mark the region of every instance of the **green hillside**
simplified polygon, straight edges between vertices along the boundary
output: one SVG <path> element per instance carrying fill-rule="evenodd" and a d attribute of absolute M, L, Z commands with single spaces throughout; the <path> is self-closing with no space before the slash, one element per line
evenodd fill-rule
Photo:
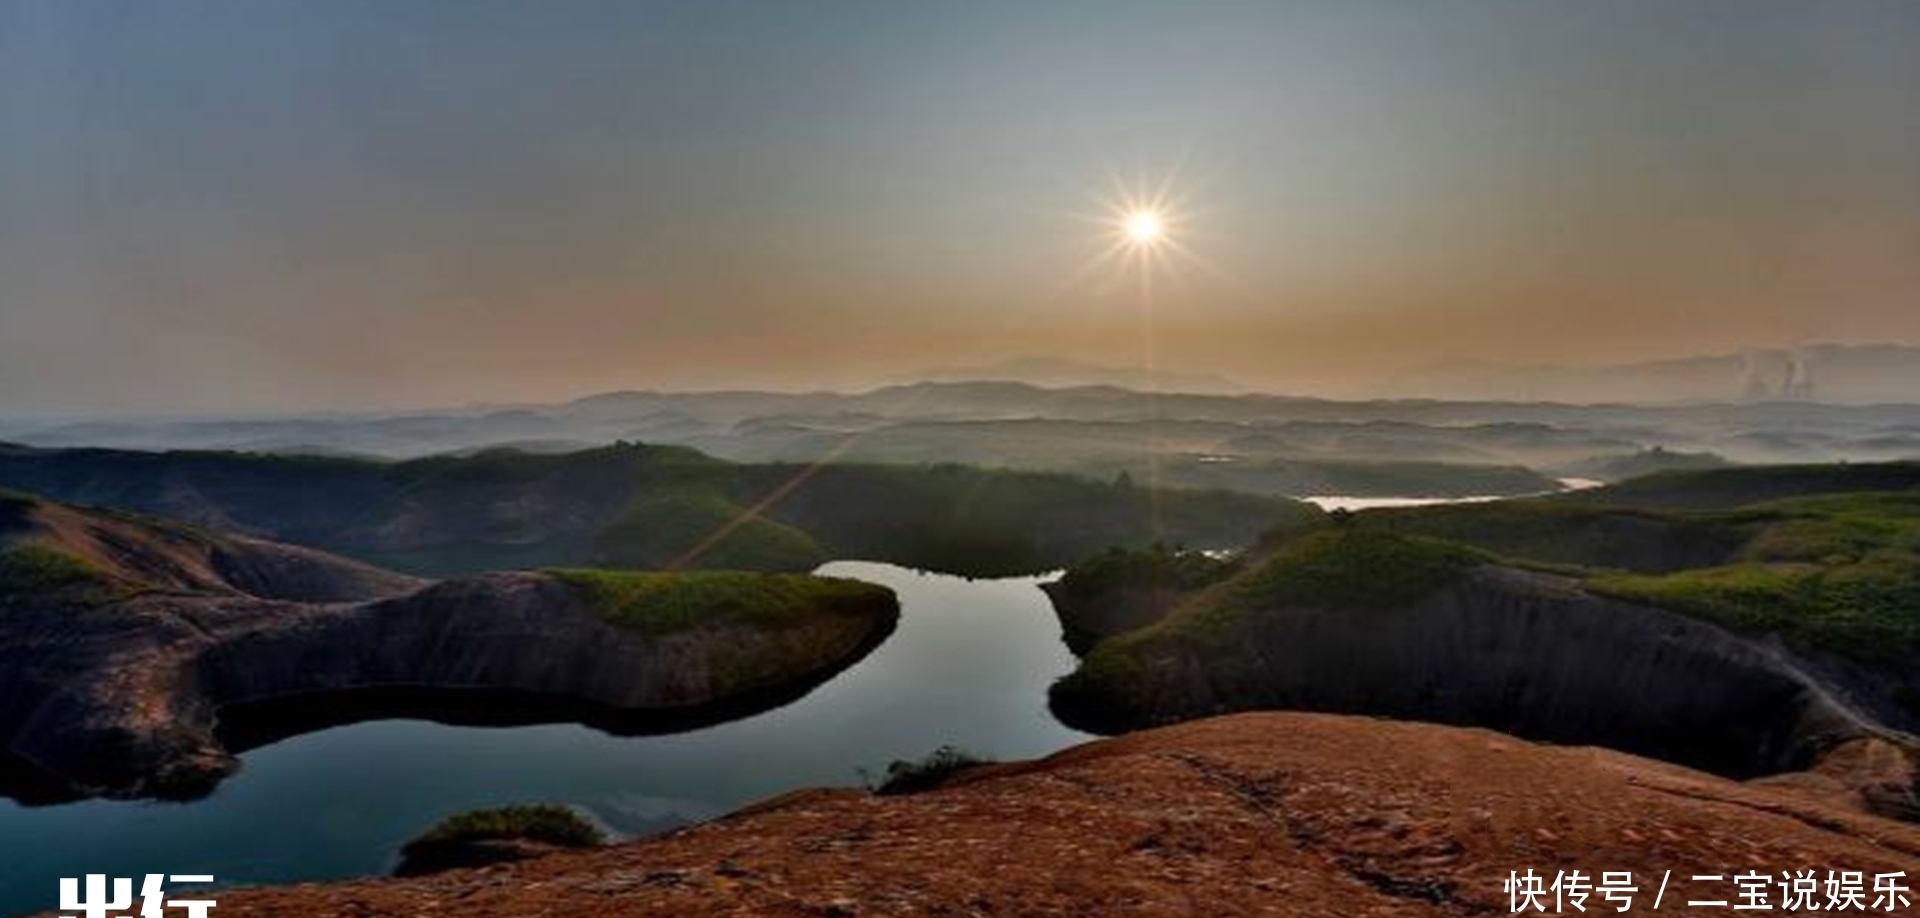
<path fill-rule="evenodd" d="M 546 456 L 507 450 L 388 463 L 356 459 L 295 457 L 234 452 L 0 449 L 0 484 L 66 501 L 124 508 L 318 547 L 407 572 L 440 575 L 513 567 L 687 567 L 804 570 L 832 558 L 878 560 L 967 575 L 1026 573 L 1061 567 L 1111 546 L 1143 546 L 1159 541 L 1212 548 L 1244 544 L 1265 528 L 1316 519 L 1319 511 L 1295 501 L 1222 492 L 1147 488 L 1049 473 L 990 470 L 958 466 L 735 464 L 683 448 L 621 444 Z"/>
<path fill-rule="evenodd" d="M 1748 634 L 1776 635 L 1793 648 L 1836 654 L 1904 680 L 1920 654 L 1920 463 L 1750 467 L 1659 474 L 1604 488 L 1549 498 L 1373 510 L 1269 533 L 1245 572 L 1194 595 L 1157 625 L 1107 641 L 1086 659 L 1093 672 L 1124 665 L 1116 658 L 1148 652 L 1153 642 L 1205 637 L 1228 649 L 1245 636 L 1236 632 L 1247 609 L 1278 606 L 1359 609 L 1401 603 L 1434 586 L 1430 574 L 1467 560 L 1494 561 L 1570 576 L 1592 593 L 1672 609 Z M 1126 557 L 1113 554 L 1070 571 L 1067 580 L 1125 581 L 1110 568 Z"/>

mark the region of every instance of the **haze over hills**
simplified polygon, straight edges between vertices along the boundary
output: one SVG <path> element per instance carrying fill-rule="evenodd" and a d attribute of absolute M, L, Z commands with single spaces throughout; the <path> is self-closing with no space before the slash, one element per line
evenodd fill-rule
<path fill-rule="evenodd" d="M 1024 356 L 986 364 L 935 368 L 888 380 L 888 384 L 911 384 L 917 382 L 963 382 L 996 381 L 1017 382 L 1044 388 L 1064 388 L 1090 386 L 1109 386 L 1146 391 L 1225 395 L 1251 393 L 1255 388 L 1222 375 L 1174 369 L 1114 366 L 1054 357 Z"/>
<path fill-rule="evenodd" d="M 1896 400 L 1872 404 L 1829 403 L 1835 392 L 1920 393 L 1920 383 L 1901 389 L 1920 361 L 1920 349 L 1889 346 L 1702 358 L 1597 371 L 1509 370 L 1497 372 L 1572 387 L 1629 383 L 1669 394 L 1659 405 L 1429 398 L 1346 401 L 1277 395 L 1150 392 L 1113 385 L 1050 387 L 1012 381 L 918 382 L 858 392 L 614 391 L 557 403 L 412 412 L 183 419 L 145 418 L 57 421 L 0 418 L 0 439 L 48 447 L 89 446 L 142 449 L 222 449 L 393 459 L 502 447 L 552 454 L 626 441 L 689 446 L 734 461 L 959 462 L 1110 478 L 1123 472 L 1169 484 L 1228 487 L 1274 494 L 1432 495 L 1517 494 L 1549 489 L 1557 475 L 1609 478 L 1683 464 L 1890 460 L 1920 456 L 1920 405 Z M 1492 383 L 1494 370 L 1451 384 L 1509 395 L 1525 388 L 1520 382 Z M 1738 389 L 1754 397 L 1687 402 L 1678 395 Z M 1854 385 L 1867 375 L 1884 382 Z"/>
<path fill-rule="evenodd" d="M 1548 365 L 1513 365 L 1487 362 L 1439 364 L 1384 381 L 1377 390 L 1383 397 L 1418 392 L 1432 398 L 1473 400 L 1508 399 L 1521 401 L 1662 403 L 1683 402 L 1744 402 L 1782 400 L 1851 404 L 1902 403 L 1920 400 L 1920 348 L 1902 344 L 1818 344 L 1789 348 L 1757 348 L 1738 352 L 1592 366 Z"/>
<path fill-rule="evenodd" d="M 1896 342 L 1842 343 L 1818 342 L 1792 346 L 1759 346 L 1733 351 L 1590 364 L 1533 362 L 1522 358 L 1467 361 L 1438 361 L 1400 371 L 1382 371 L 1341 383 L 1291 378 L 1285 367 L 1274 367 L 1260 386 L 1224 375 L 1181 368 L 1121 366 L 1042 356 L 1024 356 L 988 363 L 930 369 L 883 380 L 883 385 L 905 385 L 917 382 L 1018 382 L 1045 388 L 1111 386 L 1135 390 L 1214 395 L 1280 393 L 1345 400 L 1422 398 L 1439 400 L 1633 404 L 1732 403 L 1780 400 L 1860 405 L 1920 401 L 1920 347 Z"/>

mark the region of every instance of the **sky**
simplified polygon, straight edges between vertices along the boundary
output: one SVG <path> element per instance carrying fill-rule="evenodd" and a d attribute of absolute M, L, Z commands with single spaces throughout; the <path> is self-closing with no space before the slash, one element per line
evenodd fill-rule
<path fill-rule="evenodd" d="M 928 368 L 1040 355 L 1211 371 L 1275 390 L 1338 393 L 1439 363 L 1611 362 L 1823 341 L 1920 341 L 1920 2 L 1896 0 L 1501 0 L 1224 0 L 535 2 L 0 0 L 0 414 L 257 412 L 550 400 L 615 388 L 854 387 Z M 1106 258 L 1117 200 L 1164 192 L 1173 241 L 1147 260 Z"/>

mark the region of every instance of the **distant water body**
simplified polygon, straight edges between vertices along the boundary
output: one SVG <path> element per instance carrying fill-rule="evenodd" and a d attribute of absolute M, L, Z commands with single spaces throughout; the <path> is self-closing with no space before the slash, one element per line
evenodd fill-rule
<path fill-rule="evenodd" d="M 1338 510 L 1356 511 L 1369 509 L 1459 503 L 1487 502 L 1521 496 L 1540 496 L 1536 495 L 1479 495 L 1459 497 L 1362 497 L 1329 495 L 1302 496 L 1298 499 L 1314 504 L 1327 511 Z M 1546 494 L 1588 489 L 1601 486 L 1605 482 L 1582 478 L 1558 478 L 1562 488 L 1558 491 L 1540 493 Z"/>
<path fill-rule="evenodd" d="M 446 815 L 482 806 L 541 801 L 575 805 L 621 834 L 641 834 L 708 818 L 798 787 L 859 785 L 862 770 L 878 773 L 892 760 L 917 758 L 946 743 L 985 757 L 1008 759 L 1041 756 L 1090 737 L 1059 725 L 1046 710 L 1046 687 L 1075 666 L 1037 577 L 972 580 L 865 562 L 836 562 L 819 571 L 890 586 L 901 598 L 902 618 L 895 633 L 868 657 L 791 705 L 736 721 L 672 736 L 616 738 L 575 724 L 483 729 L 398 720 L 367 722 L 295 737 L 245 754 L 243 769 L 207 799 L 186 804 L 104 801 L 30 809 L 0 800 L 0 916 L 57 906 L 57 878 L 92 873 L 132 877 L 152 872 L 212 874 L 224 884 L 254 884 L 378 874 L 389 869 L 398 846 Z"/>

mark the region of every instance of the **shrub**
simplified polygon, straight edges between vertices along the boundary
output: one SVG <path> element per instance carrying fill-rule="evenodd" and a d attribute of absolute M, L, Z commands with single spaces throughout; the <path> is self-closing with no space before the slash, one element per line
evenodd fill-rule
<path fill-rule="evenodd" d="M 882 795 L 900 795 L 928 791 L 942 786 L 956 774 L 969 768 L 992 763 L 991 760 L 979 758 L 955 746 L 943 745 L 917 761 L 897 760 L 888 765 L 885 779 L 874 791 Z"/>
<path fill-rule="evenodd" d="M 403 853 L 415 852 L 427 846 L 490 841 L 522 840 L 570 848 L 587 848 L 605 844 L 608 839 L 601 829 L 572 809 L 555 803 L 507 806 L 469 811 L 447 817 L 405 846 Z"/>
<path fill-rule="evenodd" d="M 401 850 L 401 859 L 394 871 L 397 876 L 422 876 L 454 869 L 477 867 L 520 860 L 542 853 L 537 846 L 579 849 L 596 847 L 609 841 L 598 827 L 570 808 L 551 804 L 509 806 L 471 811 L 446 818 L 422 835 L 407 843 Z"/>

